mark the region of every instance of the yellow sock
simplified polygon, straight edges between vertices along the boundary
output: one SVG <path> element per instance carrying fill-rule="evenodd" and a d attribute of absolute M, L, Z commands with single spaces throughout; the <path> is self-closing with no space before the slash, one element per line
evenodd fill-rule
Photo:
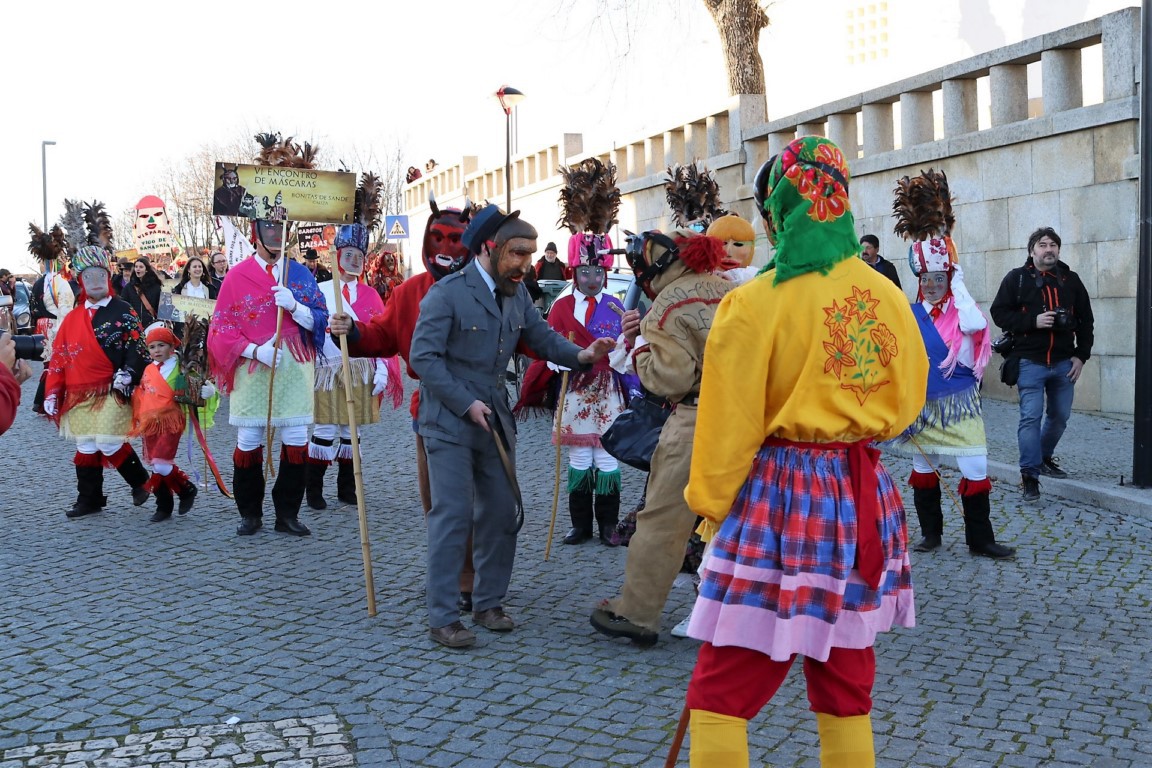
<path fill-rule="evenodd" d="M 849 717 L 837 717 L 817 712 L 816 716 L 821 747 L 821 768 L 875 768 L 875 755 L 870 715 L 864 715 Z"/>
<path fill-rule="evenodd" d="M 692 709 L 690 713 L 690 768 L 748 768 L 749 764 L 747 737 L 747 720 L 703 710 Z"/>

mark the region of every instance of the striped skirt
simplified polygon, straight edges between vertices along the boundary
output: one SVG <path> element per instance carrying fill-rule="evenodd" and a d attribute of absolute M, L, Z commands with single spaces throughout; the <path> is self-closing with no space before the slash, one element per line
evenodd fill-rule
<path fill-rule="evenodd" d="M 878 463 L 879 534 L 885 567 L 877 589 L 870 588 L 856 571 L 857 513 L 851 489 L 847 449 L 822 450 L 786 445 L 765 445 L 758 452 L 747 481 L 708 549 L 701 568 L 702 580 L 689 627 L 689 636 L 720 646 L 737 646 L 757 650 L 780 662 L 797 653 L 824 662 L 833 647 L 861 649 L 873 646 L 876 635 L 895 626 L 914 627 L 915 614 L 904 510 L 901 499 L 884 467 Z"/>

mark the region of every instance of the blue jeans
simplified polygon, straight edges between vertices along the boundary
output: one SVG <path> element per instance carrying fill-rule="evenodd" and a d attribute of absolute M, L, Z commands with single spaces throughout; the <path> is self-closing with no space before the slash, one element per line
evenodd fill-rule
<path fill-rule="evenodd" d="M 1018 428 L 1019 464 L 1022 475 L 1039 476 L 1042 459 L 1052 457 L 1068 422 L 1073 401 L 1075 384 L 1067 376 L 1071 368 L 1071 360 L 1064 360 L 1049 366 L 1023 359 L 1020 364 L 1018 385 L 1020 416 Z"/>

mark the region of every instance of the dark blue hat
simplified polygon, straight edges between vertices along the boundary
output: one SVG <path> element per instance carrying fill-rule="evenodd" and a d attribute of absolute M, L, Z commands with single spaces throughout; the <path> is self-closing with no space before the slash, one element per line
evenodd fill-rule
<path fill-rule="evenodd" d="M 510 220 L 519 218 L 520 211 L 515 211 L 506 215 L 497 205 L 487 205 L 472 215 L 468 225 L 461 237 L 462 242 L 468 248 L 470 253 L 478 254 L 482 245 L 493 238 L 504 224 Z"/>

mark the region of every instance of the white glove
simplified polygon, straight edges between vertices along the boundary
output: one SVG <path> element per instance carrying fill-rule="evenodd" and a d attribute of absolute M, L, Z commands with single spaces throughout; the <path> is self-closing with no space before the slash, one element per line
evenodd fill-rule
<path fill-rule="evenodd" d="M 121 369 L 114 376 L 112 386 L 115 390 L 128 397 L 132 383 L 131 374 L 129 371 Z"/>
<path fill-rule="evenodd" d="M 281 361 L 283 352 L 275 347 L 272 340 L 269 340 L 258 346 L 255 351 L 255 359 L 271 368 L 277 368 Z"/>
<path fill-rule="evenodd" d="M 205 400 L 209 399 L 215 395 L 217 391 L 215 386 L 209 382 L 205 382 L 200 389 L 200 397 Z"/>
<path fill-rule="evenodd" d="M 551 370 L 555 372 L 570 371 L 571 369 L 567 367 L 558 364 L 551 361 L 547 361 L 546 366 Z"/>
<path fill-rule="evenodd" d="M 296 309 L 297 303 L 290 289 L 284 286 L 277 285 L 272 289 L 275 305 L 292 313 Z"/>
<path fill-rule="evenodd" d="M 57 398 L 54 394 L 46 398 L 43 402 L 43 411 L 49 416 L 55 416 L 57 412 Z"/>
<path fill-rule="evenodd" d="M 377 363 L 375 371 L 374 381 L 374 385 L 371 395 L 376 396 L 384 392 L 388 384 L 388 371 L 386 366 L 382 363 Z"/>

